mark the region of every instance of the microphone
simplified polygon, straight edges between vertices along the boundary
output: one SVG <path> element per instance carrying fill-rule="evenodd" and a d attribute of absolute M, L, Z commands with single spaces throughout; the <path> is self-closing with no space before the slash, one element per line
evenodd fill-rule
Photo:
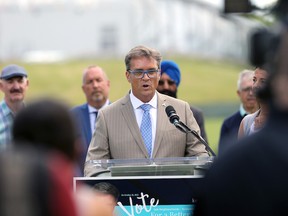
<path fill-rule="evenodd" d="M 170 121 L 176 128 L 185 133 L 192 133 L 205 147 L 208 152 L 212 154 L 212 156 L 216 156 L 216 155 L 205 140 L 194 130 L 192 130 L 186 125 L 182 122 L 181 122 L 179 117 L 176 112 L 173 106 L 170 105 L 165 108 L 165 111 Z"/>
<path fill-rule="evenodd" d="M 166 107 L 165 110 L 166 113 L 171 123 L 175 125 L 175 124 L 179 123 L 179 119 L 180 119 L 178 115 L 177 115 L 175 110 L 174 107 L 173 107 L 170 105 Z"/>
<path fill-rule="evenodd" d="M 176 113 L 175 109 L 170 105 L 166 107 L 165 110 L 166 113 L 169 118 L 169 121 L 174 125 L 175 125 L 176 128 L 185 133 L 187 133 L 187 129 L 181 125 L 180 119 L 178 115 Z"/>

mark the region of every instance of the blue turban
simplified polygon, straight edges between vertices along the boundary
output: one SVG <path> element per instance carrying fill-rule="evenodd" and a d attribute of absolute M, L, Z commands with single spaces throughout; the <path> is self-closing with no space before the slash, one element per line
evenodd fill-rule
<path fill-rule="evenodd" d="M 175 82 L 177 87 L 178 87 L 179 83 L 180 85 L 181 75 L 180 70 L 177 64 L 174 62 L 170 60 L 165 60 L 161 62 L 161 76 L 164 72 L 165 73 Z"/>

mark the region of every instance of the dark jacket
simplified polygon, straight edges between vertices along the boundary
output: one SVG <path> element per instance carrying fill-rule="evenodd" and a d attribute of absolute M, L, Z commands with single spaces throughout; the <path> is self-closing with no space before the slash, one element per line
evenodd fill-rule
<path fill-rule="evenodd" d="M 207 135 L 205 130 L 204 119 L 203 112 L 199 109 L 193 106 L 190 106 L 191 111 L 193 112 L 194 118 L 195 118 L 197 123 L 198 123 L 201 133 L 202 134 L 200 134 L 202 138 L 204 138 L 207 143 L 208 143 Z"/>
<path fill-rule="evenodd" d="M 249 136 L 243 138 L 235 145 L 223 153 L 223 155 L 216 160 L 206 175 L 204 185 L 199 188 L 198 205 L 196 209 L 196 215 L 206 216 L 207 215 L 236 216 L 240 215 L 253 216 L 257 215 L 274 216 L 288 215 L 288 186 L 287 188 L 288 176 L 287 172 L 288 166 L 288 112 L 284 113 L 271 111 L 268 121 L 262 130 Z"/>
<path fill-rule="evenodd" d="M 221 155 L 226 149 L 232 145 L 232 143 L 236 142 L 238 138 L 238 132 L 240 124 L 243 118 L 243 116 L 241 116 L 240 111 L 238 111 L 232 115 L 224 120 L 224 121 L 221 128 L 219 143 L 218 148 L 218 155 Z"/>

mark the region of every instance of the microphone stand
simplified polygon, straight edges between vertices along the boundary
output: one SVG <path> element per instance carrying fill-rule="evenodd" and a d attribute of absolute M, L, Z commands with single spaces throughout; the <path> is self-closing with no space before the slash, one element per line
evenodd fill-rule
<path fill-rule="evenodd" d="M 208 152 L 209 153 L 213 156 L 217 156 L 216 155 L 205 140 L 205 139 L 200 136 L 195 130 L 191 130 L 188 126 L 183 123 L 184 122 L 178 121 L 180 122 L 175 124 L 176 128 L 177 128 L 181 131 L 185 133 L 191 133 L 203 144 L 204 144 L 205 147 Z"/>

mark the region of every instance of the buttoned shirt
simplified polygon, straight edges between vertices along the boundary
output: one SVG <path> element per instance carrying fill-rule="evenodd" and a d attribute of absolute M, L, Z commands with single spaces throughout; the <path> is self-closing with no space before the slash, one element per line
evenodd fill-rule
<path fill-rule="evenodd" d="M 89 120 L 90 118 L 91 134 L 93 135 L 95 129 L 96 117 L 96 112 L 97 112 L 101 109 L 109 105 L 110 103 L 110 102 L 108 99 L 103 106 L 99 109 L 97 109 L 93 107 L 88 104 L 89 118 L 90 116 Z"/>
<path fill-rule="evenodd" d="M 0 150 L 1 150 L 5 149 L 8 144 L 10 144 L 12 137 L 11 133 L 13 121 L 14 119 L 14 115 L 10 108 L 9 108 L 4 100 L 3 99 L 0 103 Z"/>
<path fill-rule="evenodd" d="M 150 115 L 152 127 L 152 150 L 153 152 L 155 137 L 156 133 L 157 117 L 157 95 L 155 92 L 155 94 L 151 100 L 146 104 L 151 104 Z M 133 107 L 136 118 L 137 123 L 140 130 L 140 127 L 144 111 L 139 107 L 144 103 L 138 99 L 133 93 L 132 90 L 130 94 L 130 99 Z"/>

